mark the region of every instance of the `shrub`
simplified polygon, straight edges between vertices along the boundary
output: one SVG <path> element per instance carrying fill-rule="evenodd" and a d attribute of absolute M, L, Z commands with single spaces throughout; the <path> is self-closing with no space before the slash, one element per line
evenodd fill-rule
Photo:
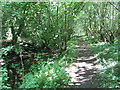
<path fill-rule="evenodd" d="M 22 84 L 19 88 L 55 88 L 62 87 L 67 84 L 69 79 L 68 76 L 68 75 L 65 70 L 61 67 L 60 63 L 56 62 L 51 63 L 46 65 L 43 64 L 41 68 L 42 69 L 36 72 L 31 72 L 29 73 L 25 76 Z"/>
<path fill-rule="evenodd" d="M 0 73 L 1 71 L 2 75 L 0 75 L 1 86 L 2 90 L 4 88 L 8 88 L 6 89 L 10 88 L 10 85 L 7 83 L 8 77 L 7 69 L 5 67 L 1 67 L 0 69 Z"/>

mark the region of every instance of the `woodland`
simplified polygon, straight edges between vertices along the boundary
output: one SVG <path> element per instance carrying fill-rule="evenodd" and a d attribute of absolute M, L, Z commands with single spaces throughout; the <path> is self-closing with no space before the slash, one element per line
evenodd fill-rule
<path fill-rule="evenodd" d="M 7 88 L 8 89 L 33 88 L 69 88 L 70 77 L 65 68 L 67 68 L 71 63 L 75 62 L 76 58 L 81 54 L 76 47 L 76 45 L 80 45 L 82 41 L 87 43 L 91 52 L 95 56 L 97 56 L 95 60 L 99 66 L 103 68 L 98 67 L 96 70 L 96 75 L 97 79 L 94 80 L 99 83 L 98 84 L 97 88 L 120 88 L 120 50 L 119 52 L 120 47 L 120 43 L 119 38 L 120 38 L 119 23 L 120 2 L 0 2 L 0 8 L 2 12 L 2 29 L 1 33 L 2 43 L 2 47 L 0 47 L 0 76 L 1 88 L 3 89 Z M 81 40 L 78 40 L 79 37 Z M 78 62 L 81 63 L 81 61 Z"/>

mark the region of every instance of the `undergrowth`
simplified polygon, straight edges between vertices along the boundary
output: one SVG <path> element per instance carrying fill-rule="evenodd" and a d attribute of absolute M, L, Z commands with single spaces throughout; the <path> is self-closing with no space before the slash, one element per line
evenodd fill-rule
<path fill-rule="evenodd" d="M 65 69 L 73 60 L 76 56 L 77 54 L 77 50 L 76 52 L 75 46 L 77 42 L 76 37 L 72 37 L 67 43 L 67 50 L 63 52 L 56 58 L 51 58 L 49 57 L 43 58 L 42 53 L 40 52 L 35 53 L 31 51 L 27 50 L 27 51 L 23 48 L 26 48 L 22 46 L 24 45 L 11 46 L 4 47 L 0 52 L 1 60 L 0 59 L 1 65 L 3 62 L 2 68 L 1 66 L 0 70 L 2 73 L 1 77 L 0 75 L 1 83 L 1 88 L 10 88 L 12 89 L 17 88 L 15 89 L 22 88 L 60 88 L 64 87 L 68 84 L 69 80 L 70 79 L 68 74 L 65 70 Z M 21 52 L 22 54 L 28 56 L 25 60 L 23 57 L 24 61 L 24 64 L 19 57 Z M 33 53 L 35 54 L 33 55 L 28 55 L 31 54 Z M 15 55 L 12 54 L 13 52 Z M 16 85 L 17 87 L 14 86 Z M 57 54 L 56 52 L 55 54 Z M 10 57 L 11 54 L 11 58 Z M 18 46 L 20 47 L 17 47 Z M 10 64 L 7 64 L 8 63 Z"/>
<path fill-rule="evenodd" d="M 19 88 L 60 88 L 64 87 L 68 84 L 69 80 L 70 79 L 68 74 L 65 70 L 65 69 L 68 65 L 69 63 L 73 61 L 73 60 L 77 54 L 74 53 L 76 53 L 75 46 L 75 45 L 77 42 L 75 37 L 73 38 L 69 41 L 68 40 L 67 46 L 67 50 L 64 52 L 55 60 L 49 58 L 49 60 L 43 62 L 39 54 L 38 54 L 34 60 L 38 61 L 37 62 L 37 64 L 32 64 L 30 68 L 30 72 L 27 74 L 25 76 L 22 83 Z"/>
<path fill-rule="evenodd" d="M 58 62 L 58 61 L 51 63 L 50 63 L 46 65 L 44 64 L 43 63 L 41 67 L 40 65 L 40 67 L 37 71 L 32 69 L 34 69 L 33 67 L 30 72 L 27 74 L 26 75 L 24 78 L 22 85 L 21 84 L 20 88 L 54 88 L 63 87 L 66 83 L 67 85 L 68 79 L 69 81 L 68 75 L 64 69 L 63 68 L 63 64 Z"/>
<path fill-rule="evenodd" d="M 94 54 L 95 55 L 97 56 L 97 62 L 98 66 L 101 66 L 99 67 L 98 68 L 98 73 L 97 75 L 100 89 L 101 88 L 120 88 L 120 68 L 119 53 L 120 53 L 118 48 L 119 44 L 117 39 L 114 43 L 111 44 L 106 42 L 98 42 L 100 43 L 95 42 L 96 40 L 95 38 L 95 40 L 92 38 L 93 39 L 89 38 L 89 39 L 83 35 L 84 36 L 82 36 L 84 40 L 86 40 L 90 45 L 91 43 L 90 47 Z"/>
<path fill-rule="evenodd" d="M 118 55 L 119 55 L 118 48 L 118 41 L 114 42 L 116 43 L 111 44 L 107 43 L 103 43 L 93 44 L 92 47 L 93 52 L 98 55 L 98 65 L 99 63 L 102 67 L 103 68 L 99 68 L 99 71 L 98 76 L 100 76 L 100 79 L 97 80 L 100 82 L 100 87 L 103 88 L 115 88 L 119 87 L 120 77 L 120 63 Z"/>

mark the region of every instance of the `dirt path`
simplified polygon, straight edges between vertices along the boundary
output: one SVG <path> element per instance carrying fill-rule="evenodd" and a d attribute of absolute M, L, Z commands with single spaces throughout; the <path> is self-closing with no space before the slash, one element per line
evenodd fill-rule
<path fill-rule="evenodd" d="M 75 61 L 67 68 L 66 69 L 69 74 L 71 78 L 70 82 L 69 83 L 68 87 L 73 88 L 97 88 L 97 84 L 95 79 L 96 69 L 96 62 L 95 64 L 96 58 L 89 49 L 86 43 L 80 38 L 78 38 L 78 45 L 76 45 L 76 47 L 79 51 L 79 57 L 77 57 Z"/>

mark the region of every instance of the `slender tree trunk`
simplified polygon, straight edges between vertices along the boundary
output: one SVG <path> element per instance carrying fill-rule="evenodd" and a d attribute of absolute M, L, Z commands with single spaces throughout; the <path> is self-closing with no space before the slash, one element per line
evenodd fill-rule
<path fill-rule="evenodd" d="M 19 28 L 16 33 L 13 25 L 11 26 L 12 36 L 13 36 L 12 39 L 12 45 L 15 45 L 17 43 L 18 35 L 19 37 L 23 29 L 24 25 L 24 19 L 26 18 L 24 18 L 20 20 L 21 24 L 20 22 Z"/>

